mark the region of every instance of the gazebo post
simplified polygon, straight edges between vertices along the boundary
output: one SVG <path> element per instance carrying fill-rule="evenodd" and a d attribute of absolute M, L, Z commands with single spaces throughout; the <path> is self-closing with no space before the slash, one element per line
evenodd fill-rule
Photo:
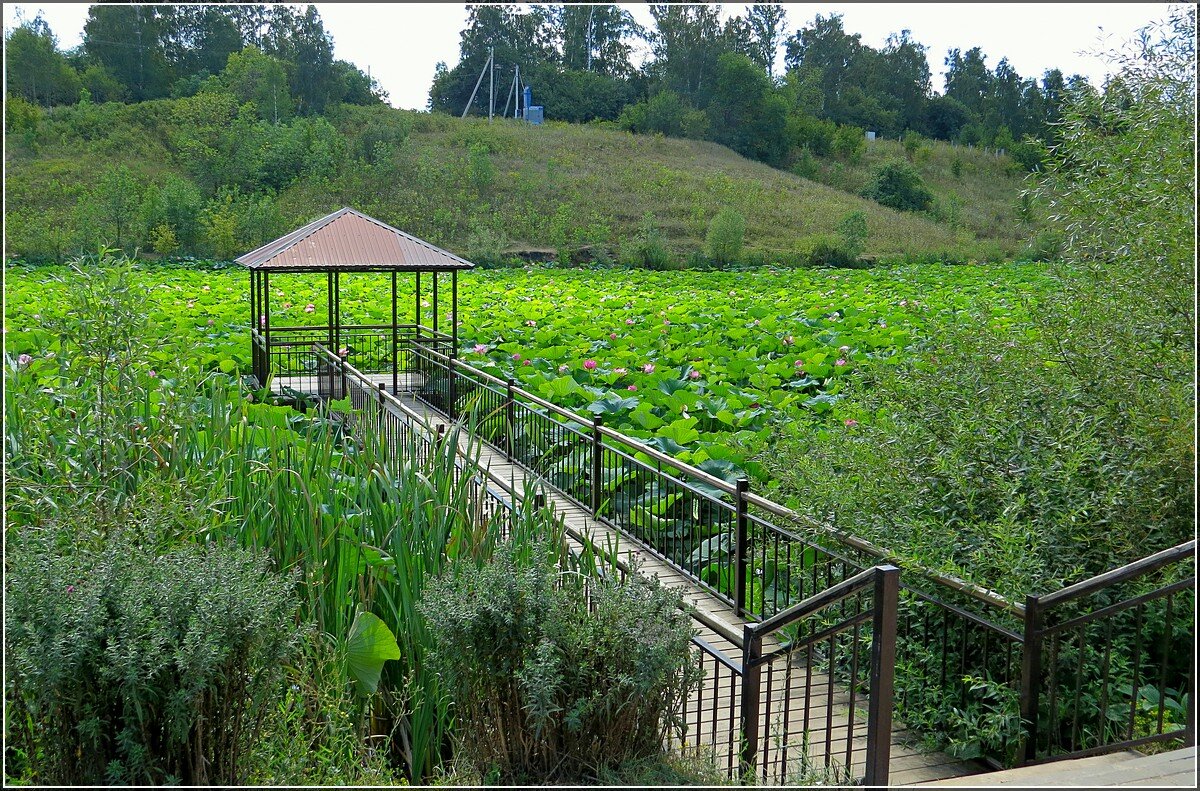
<path fill-rule="evenodd" d="M 392 394 L 397 396 L 398 390 L 398 332 L 397 279 L 397 272 L 393 269 L 391 273 L 391 303 L 392 307 L 391 320 L 391 339 L 392 353 L 391 357 L 392 377 Z"/>
<path fill-rule="evenodd" d="M 328 346 L 331 352 L 336 354 L 337 350 L 334 340 L 334 296 L 333 271 L 327 272 L 327 326 Z"/>
<path fill-rule="evenodd" d="M 260 292 L 262 298 L 263 314 L 263 319 L 262 324 L 264 331 L 264 373 L 265 375 L 263 385 L 270 377 L 270 320 L 269 297 L 269 273 L 264 271 L 262 275 L 262 280 Z"/>
<path fill-rule="evenodd" d="M 457 309 L 458 305 L 457 300 L 457 270 L 452 270 L 452 308 L 451 312 L 452 332 L 452 346 L 451 357 L 456 359 L 458 350 L 458 328 Z"/>
<path fill-rule="evenodd" d="M 432 274 L 433 281 L 432 286 L 433 321 L 432 328 L 436 334 L 439 330 L 439 314 L 438 297 L 439 273 L 435 270 Z"/>
<path fill-rule="evenodd" d="M 334 329 L 333 334 L 333 353 L 341 357 L 341 336 L 340 332 L 341 326 L 340 303 L 340 272 L 334 269 L 333 276 L 333 285 L 334 307 L 333 311 L 334 321 L 333 325 Z"/>

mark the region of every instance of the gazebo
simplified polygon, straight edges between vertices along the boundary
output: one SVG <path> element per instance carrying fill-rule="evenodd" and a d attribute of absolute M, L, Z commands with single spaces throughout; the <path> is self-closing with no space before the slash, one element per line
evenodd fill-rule
<path fill-rule="evenodd" d="M 458 352 L 458 271 L 474 267 L 470 262 L 347 206 L 235 259 L 250 270 L 252 371 L 260 387 L 269 385 L 274 392 L 295 398 L 318 397 L 322 346 L 371 378 L 376 385 L 395 393 L 426 388 L 432 367 L 447 371 Z M 390 322 L 352 324 L 343 320 L 342 278 L 362 273 L 389 274 L 391 282 L 375 277 L 381 288 L 390 288 Z M 303 310 L 273 295 L 272 278 L 296 274 L 325 275 L 327 299 L 325 315 L 314 324 L 297 324 L 297 319 L 317 311 L 310 303 Z M 413 303 L 410 321 L 401 317 L 398 280 L 401 273 L 413 278 Z M 449 331 L 440 324 L 439 296 L 448 272 L 450 291 Z M 296 317 L 272 324 L 282 316 Z"/>

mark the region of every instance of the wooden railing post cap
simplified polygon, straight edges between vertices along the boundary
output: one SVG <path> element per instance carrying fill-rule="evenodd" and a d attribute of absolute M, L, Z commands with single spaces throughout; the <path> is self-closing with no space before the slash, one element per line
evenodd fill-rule
<path fill-rule="evenodd" d="M 750 480 L 746 477 L 741 477 L 736 480 L 736 488 L 739 493 L 745 493 L 749 491 L 750 487 Z"/>

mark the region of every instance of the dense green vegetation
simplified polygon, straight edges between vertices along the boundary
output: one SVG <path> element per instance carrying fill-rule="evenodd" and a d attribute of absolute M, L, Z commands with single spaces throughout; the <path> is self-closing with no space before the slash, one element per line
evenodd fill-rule
<path fill-rule="evenodd" d="M 457 705 L 467 706 L 429 662 L 437 639 L 421 606 L 427 585 L 459 564 L 485 565 L 502 542 L 506 567 L 534 574 L 595 575 L 597 557 L 567 553 L 560 521 L 529 499 L 517 505 L 510 524 L 480 521 L 470 476 L 455 477 L 459 428 L 421 457 L 410 442 L 394 457 L 368 422 L 346 432 L 347 403 L 307 415 L 260 403 L 226 374 L 205 372 L 185 350 L 169 370 L 157 362 L 146 309 L 159 295 L 131 280 L 128 269 L 103 260 L 75 276 L 64 317 L 54 322 L 54 355 L 10 359 L 5 382 L 6 540 L 6 650 L 15 671 L 7 676 L 6 706 L 12 717 L 6 769 L 12 776 L 41 783 L 155 782 L 392 783 L 395 774 L 420 782 L 441 770 L 455 732 Z M 626 585 L 600 584 L 616 629 L 650 595 L 675 637 L 654 646 L 613 637 L 633 665 L 649 660 L 664 669 L 638 679 L 637 689 L 650 700 L 661 685 L 669 702 L 688 688 L 671 670 L 686 664 L 689 633 L 658 584 L 632 580 Z M 652 758 L 644 734 L 672 724 L 661 708 L 646 709 L 634 741 L 594 751 L 584 771 L 619 771 L 626 760 Z M 540 623 L 549 635 L 574 627 L 566 611 L 553 610 Z M 586 684 L 622 683 L 599 664 Z"/>
<path fill-rule="evenodd" d="M 1023 165 L 977 148 L 925 140 L 913 129 L 904 140 L 865 142 L 863 131 L 817 100 L 818 45 L 810 42 L 785 83 L 777 86 L 761 56 L 726 50 L 734 32 L 751 42 L 786 33 L 776 6 L 755 6 L 743 31 L 738 20 L 702 56 L 692 51 L 714 10 L 705 7 L 659 9 L 658 55 L 643 75 L 628 68 L 630 37 L 638 33 L 616 7 L 533 7 L 527 14 L 505 7 L 474 7 L 463 37 L 464 61 L 435 80 L 433 108 L 446 110 L 464 69 L 476 75 L 478 56 L 497 35 L 519 33 L 531 48 L 528 78 L 555 94 L 558 78 L 581 83 L 563 92 L 564 102 L 583 102 L 604 94 L 596 82 L 625 81 L 611 112 L 550 113 L 550 119 L 599 122 L 585 127 L 551 123 L 538 129 L 513 121 L 492 123 L 388 109 L 366 77 L 349 64 L 332 60 L 332 44 L 312 6 L 302 14 L 281 7 L 100 6 L 93 8 L 80 50 L 62 54 L 40 18 L 8 31 L 6 248 L 9 255 L 56 261 L 106 245 L 156 255 L 230 258 L 346 203 L 482 263 L 498 263 L 514 252 L 556 260 L 647 261 L 629 242 L 638 235 L 662 240 L 649 257 L 658 267 L 713 262 L 706 238 L 710 222 L 725 208 L 746 218 L 742 256 L 819 265 L 854 265 L 859 255 L 934 260 L 1001 259 L 1023 250 L 1035 230 L 1029 208 L 1019 202 Z M 900 158 L 910 160 L 932 197 L 894 211 L 861 195 L 878 171 Z M 834 231 L 854 211 L 869 215 L 868 235 L 858 255 L 847 255 Z M 592 18 L 591 67 L 578 36 L 581 13 Z M 141 50 L 111 46 L 121 39 L 143 41 Z M 853 38 L 824 27 L 818 37 Z M 775 166 L 758 166 L 731 152 Z"/>
<path fill-rule="evenodd" d="M 39 109 L 9 107 L 10 143 L 6 239 L 10 255 L 55 260 L 103 243 L 160 254 L 229 258 L 346 204 L 486 265 L 503 261 L 508 251 L 533 249 L 557 259 L 637 260 L 627 247 L 633 237 L 649 232 L 661 238 L 665 261 L 706 263 L 708 223 L 725 207 L 746 218 L 742 258 L 812 264 L 814 247 L 837 242 L 836 229 L 847 214 L 860 211 L 869 218 L 864 254 L 879 258 L 930 260 L 998 259 L 1022 249 L 1034 226 L 1018 218 L 1020 178 L 1012 174 L 1005 158 L 931 142 L 915 163 L 937 198 L 933 213 L 899 212 L 860 197 L 859 174 L 899 154 L 898 144 L 870 143 L 860 165 L 834 165 L 810 175 L 831 182 L 833 188 L 743 158 L 716 144 L 633 135 L 616 130 L 553 124 L 538 127 L 346 105 L 321 117 L 272 124 L 225 92 L 176 100 Z M 954 160 L 965 163 L 966 175 L 959 181 L 948 173 Z M 956 213 L 937 214 L 938 205 L 963 207 Z"/>

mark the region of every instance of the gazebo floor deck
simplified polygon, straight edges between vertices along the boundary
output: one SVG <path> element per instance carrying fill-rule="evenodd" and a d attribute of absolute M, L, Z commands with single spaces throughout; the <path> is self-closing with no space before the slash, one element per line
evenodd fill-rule
<path fill-rule="evenodd" d="M 592 517 L 591 513 L 518 464 L 508 461 L 504 453 L 490 444 L 479 441 L 479 463 L 518 496 L 528 487 L 540 486 L 553 510 L 564 519 L 573 549 L 582 550 L 581 537 L 586 536 L 595 546 L 615 553 L 625 564 L 635 559 L 642 573 L 677 591 L 701 615 L 695 622 L 700 638 L 735 661 L 740 661 L 741 650 L 730 637 L 741 634 L 747 621 L 734 613 L 731 607 L 650 551 L 645 545 Z M 699 733 L 688 737 L 691 745 L 703 748 L 721 767 L 735 766 L 737 745 L 730 745 L 726 716 L 740 705 L 740 683 L 730 688 L 730 678 L 724 674 L 720 678 L 708 677 L 689 703 L 689 712 L 704 708 Z M 920 749 L 920 737 L 896 723 L 892 733 L 890 785 L 907 785 L 979 774 L 984 771 L 980 764 Z M 847 750 L 848 690 L 824 674 L 812 672 L 809 705 L 812 715 L 808 732 L 814 764 L 820 767 L 827 735 L 835 747 L 835 760 L 844 765 Z M 786 687 L 781 684 L 772 694 L 769 709 L 774 724 L 780 712 L 790 711 L 791 731 L 798 739 L 803 729 L 799 725 L 806 705 L 803 682 Z M 860 699 L 849 752 L 851 769 L 861 777 L 866 755 L 866 707 Z M 401 402 L 432 425 L 450 423 L 447 417 L 411 394 L 400 393 Z M 789 775 L 800 761 L 801 745 L 788 745 Z M 777 768 L 772 768 L 768 782 L 778 782 Z M 826 732 L 827 713 L 832 711 L 832 727 Z M 462 451 L 468 450 L 464 436 Z M 403 420 L 405 415 L 391 407 Z M 791 777 L 793 783 L 804 779 Z"/>

